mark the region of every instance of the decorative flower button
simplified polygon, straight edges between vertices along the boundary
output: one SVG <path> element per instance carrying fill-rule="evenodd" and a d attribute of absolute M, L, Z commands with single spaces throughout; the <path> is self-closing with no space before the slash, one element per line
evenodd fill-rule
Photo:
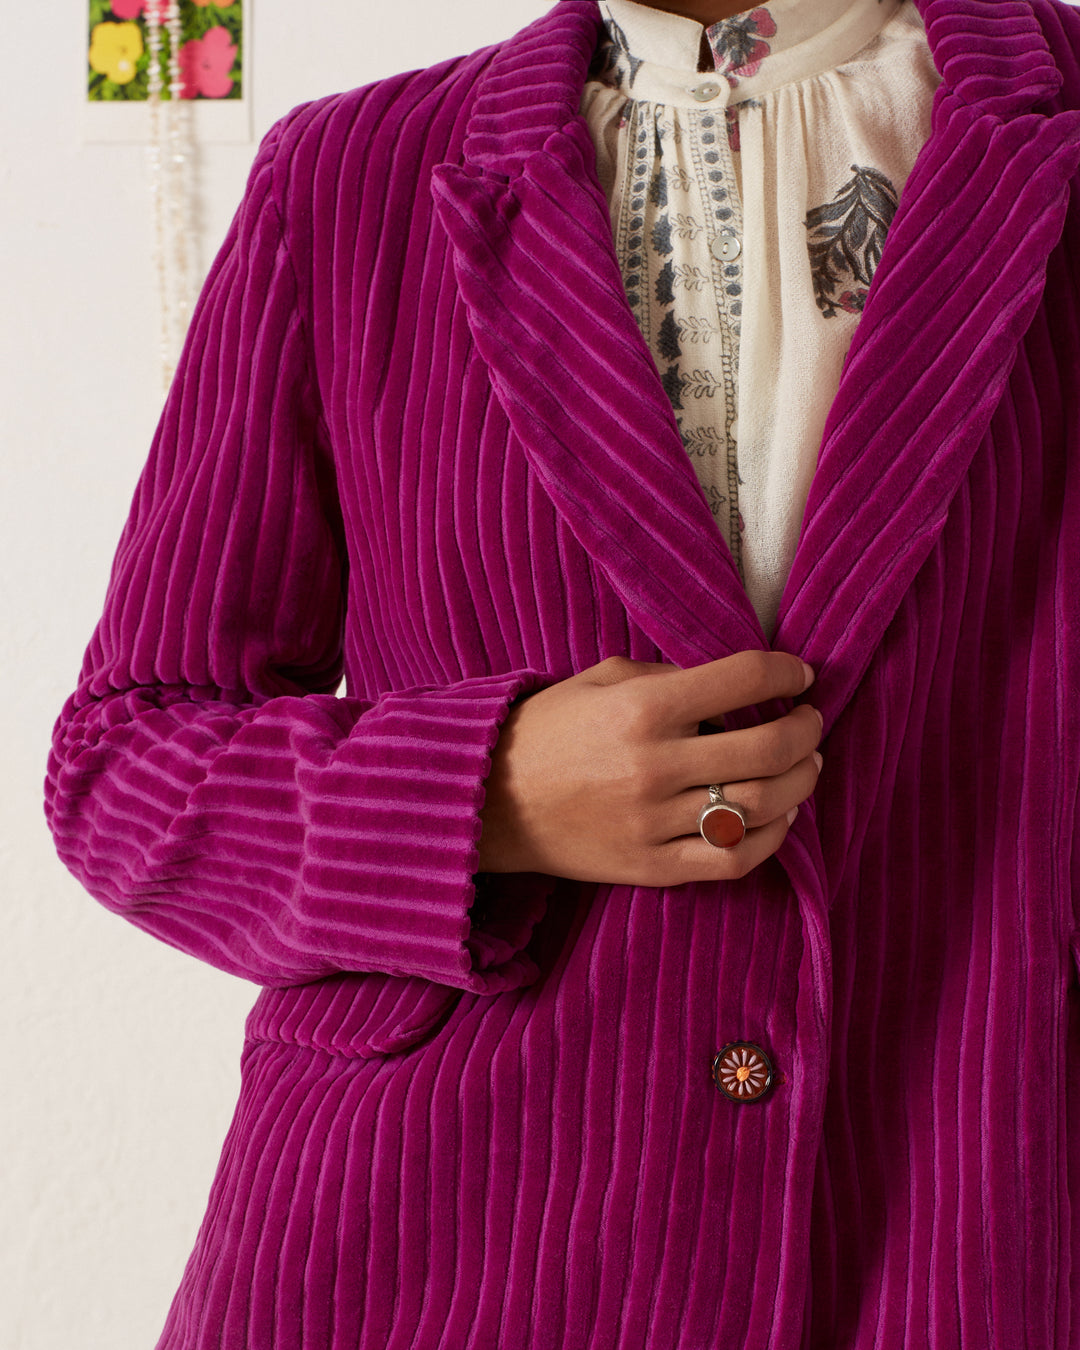
<path fill-rule="evenodd" d="M 712 1074 L 716 1087 L 728 1098 L 739 1103 L 747 1103 L 758 1100 L 766 1094 L 774 1081 L 774 1069 L 768 1057 L 760 1047 L 752 1043 L 736 1042 L 728 1045 L 715 1056 L 712 1063 Z"/>

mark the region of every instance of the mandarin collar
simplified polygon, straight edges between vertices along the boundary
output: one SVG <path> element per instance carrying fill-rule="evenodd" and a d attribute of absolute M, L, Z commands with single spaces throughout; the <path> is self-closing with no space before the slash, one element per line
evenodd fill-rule
<path fill-rule="evenodd" d="M 682 102 L 681 91 L 690 107 L 701 100 L 694 95 L 711 76 L 719 91 L 709 103 L 738 103 L 781 86 L 827 72 L 849 60 L 871 42 L 900 9 L 902 0 L 773 0 L 706 27 L 692 19 L 631 0 L 600 0 L 600 10 L 611 47 L 600 78 L 637 98 Z M 698 71 L 703 34 L 713 59 L 713 71 Z"/>

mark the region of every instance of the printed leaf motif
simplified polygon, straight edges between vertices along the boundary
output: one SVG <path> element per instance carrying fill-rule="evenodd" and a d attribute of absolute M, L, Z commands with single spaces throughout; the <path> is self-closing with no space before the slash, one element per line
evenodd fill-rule
<path fill-rule="evenodd" d="M 657 275 L 655 283 L 655 292 L 657 303 L 664 306 L 671 305 L 674 301 L 674 271 L 672 263 L 669 259 Z"/>
<path fill-rule="evenodd" d="M 681 337 L 695 343 L 699 341 L 707 343 L 719 330 L 705 318 L 696 316 L 688 316 L 679 323 L 679 332 Z"/>
<path fill-rule="evenodd" d="M 674 361 L 678 359 L 681 353 L 679 328 L 676 323 L 674 312 L 670 310 L 662 322 L 657 333 L 657 347 L 659 355 L 666 360 Z"/>
<path fill-rule="evenodd" d="M 701 457 L 719 455 L 726 447 L 726 438 L 722 436 L 718 427 L 714 426 L 687 428 L 683 433 L 684 446 L 689 454 Z"/>
<path fill-rule="evenodd" d="M 683 392 L 696 398 L 713 397 L 723 392 L 723 386 L 716 373 L 708 370 L 696 369 L 684 374 L 682 381 Z"/>
<path fill-rule="evenodd" d="M 709 275 L 702 268 L 689 264 L 681 264 L 674 268 L 674 275 L 676 283 L 688 290 L 701 291 L 705 288 L 709 281 Z"/>
<path fill-rule="evenodd" d="M 672 228 L 669 216 L 663 215 L 655 222 L 651 234 L 653 248 L 656 253 L 662 255 L 670 254 L 673 250 L 671 239 Z"/>
<path fill-rule="evenodd" d="M 673 229 L 675 234 L 680 237 L 694 239 L 703 231 L 704 226 L 688 213 L 677 213 Z"/>
<path fill-rule="evenodd" d="M 668 191 L 666 175 L 664 169 L 660 166 L 650 186 L 649 195 L 650 202 L 654 205 L 662 207 L 668 205 Z"/>
<path fill-rule="evenodd" d="M 831 318 L 841 312 L 860 313 L 880 259 L 887 232 L 898 206 L 898 197 L 894 186 L 884 174 L 871 167 L 852 165 L 853 177 L 841 187 L 832 201 L 810 211 L 806 218 L 809 258 L 816 302 L 824 317 Z"/>
<path fill-rule="evenodd" d="M 679 190 L 685 192 L 690 191 L 694 183 L 694 179 L 690 172 L 680 166 L 671 166 L 668 171 L 673 185 Z"/>
<path fill-rule="evenodd" d="M 661 376 L 661 381 L 664 391 L 674 410 L 678 411 L 683 408 L 682 397 L 682 386 L 683 382 L 677 365 L 670 365 Z"/>
<path fill-rule="evenodd" d="M 777 30 L 776 22 L 766 7 L 758 7 L 748 13 L 722 20 L 710 26 L 706 31 L 708 41 L 713 53 L 714 64 L 718 72 L 723 74 L 733 87 L 741 78 L 749 78 L 756 74 L 762 61 L 770 54 L 770 45 L 765 39 L 774 36 Z"/>
<path fill-rule="evenodd" d="M 615 20 L 609 18 L 604 21 L 609 36 L 625 57 L 629 65 L 629 86 L 633 86 L 637 72 L 644 60 L 635 57 L 631 51 L 624 31 Z"/>

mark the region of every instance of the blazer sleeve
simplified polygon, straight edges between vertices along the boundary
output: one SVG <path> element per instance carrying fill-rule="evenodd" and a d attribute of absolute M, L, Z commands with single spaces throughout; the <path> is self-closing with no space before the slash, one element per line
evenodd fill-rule
<path fill-rule="evenodd" d="M 514 699 L 546 682 L 538 672 L 524 670 L 393 692 L 374 700 L 338 696 L 347 569 L 331 455 L 312 376 L 294 277 L 270 183 L 278 128 L 261 145 L 240 210 L 207 279 L 114 562 L 102 618 L 89 644 L 78 685 L 57 721 L 46 783 L 46 811 L 59 854 L 76 877 L 105 905 L 175 947 L 260 984 L 284 986 L 347 971 L 379 971 L 489 994 L 528 983 L 539 973 L 524 948 L 544 908 L 550 877 L 498 878 L 503 901 L 472 923 L 483 786 L 501 723 Z"/>

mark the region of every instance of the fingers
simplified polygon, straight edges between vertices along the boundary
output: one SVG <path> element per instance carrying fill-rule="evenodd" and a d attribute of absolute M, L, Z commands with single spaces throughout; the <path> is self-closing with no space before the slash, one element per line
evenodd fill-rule
<path fill-rule="evenodd" d="M 537 871 L 578 880 L 660 886 L 680 885 L 689 880 L 740 877 L 774 853 L 787 833 L 787 813 L 813 791 L 818 769 L 812 754 L 821 734 L 820 718 L 807 706 L 762 725 L 711 736 L 698 735 L 699 724 L 737 709 L 801 694 L 814 675 L 795 655 L 747 651 L 685 671 L 664 663 L 614 657 L 531 695 L 511 710 L 494 749 L 482 815 L 481 870 Z M 732 800 L 746 811 L 749 829 L 734 849 L 715 849 L 696 833 L 696 817 L 711 782 L 729 786 Z"/>
<path fill-rule="evenodd" d="M 708 781 L 722 783 L 726 800 L 742 808 L 748 829 L 740 844 L 730 848 L 716 848 L 701 837 L 697 829 L 697 815 L 708 799 L 708 793 L 699 787 L 683 791 L 671 799 L 657 818 L 658 831 L 668 830 L 667 840 L 658 839 L 654 848 L 655 885 L 673 886 L 704 879 L 729 880 L 743 877 L 777 851 L 782 844 L 799 808 L 814 792 L 822 765 L 822 756 L 815 751 L 773 776 L 740 781 L 714 777 Z M 814 744 L 820 736 L 820 719 L 815 716 Z M 730 733 L 710 739 L 720 741 L 740 733 Z M 791 716 L 805 712 L 799 708 Z"/>
<path fill-rule="evenodd" d="M 716 783 L 728 784 L 755 779 L 776 778 L 811 756 L 822 738 L 822 720 L 817 710 L 808 705 L 800 705 L 787 715 L 762 725 L 709 736 L 688 737 L 670 745 L 667 763 L 671 772 L 671 788 L 676 791 Z"/>
<path fill-rule="evenodd" d="M 783 773 L 773 777 L 740 782 L 723 781 L 724 799 L 742 808 L 748 829 L 758 828 L 781 818 L 808 799 L 815 790 L 821 765 L 821 756 L 814 752 Z M 681 835 L 690 834 L 696 827 L 697 815 L 708 799 L 708 792 L 700 786 L 680 793 L 668 801 L 656 816 L 657 842 L 661 843 Z"/>
<path fill-rule="evenodd" d="M 744 651 L 720 660 L 681 670 L 660 671 L 642 681 L 642 694 L 655 698 L 668 726 L 685 728 L 734 710 L 780 698 L 796 697 L 808 688 L 814 677 L 812 669 L 797 657 L 787 653 L 756 651 Z"/>
<path fill-rule="evenodd" d="M 654 878 L 650 884 L 658 886 L 674 886 L 700 880 L 734 880 L 744 876 L 779 850 L 791 825 L 785 815 L 759 828 L 748 830 L 742 841 L 733 848 L 722 849 L 712 846 L 697 833 L 674 839 L 654 850 L 655 862 Z"/>

